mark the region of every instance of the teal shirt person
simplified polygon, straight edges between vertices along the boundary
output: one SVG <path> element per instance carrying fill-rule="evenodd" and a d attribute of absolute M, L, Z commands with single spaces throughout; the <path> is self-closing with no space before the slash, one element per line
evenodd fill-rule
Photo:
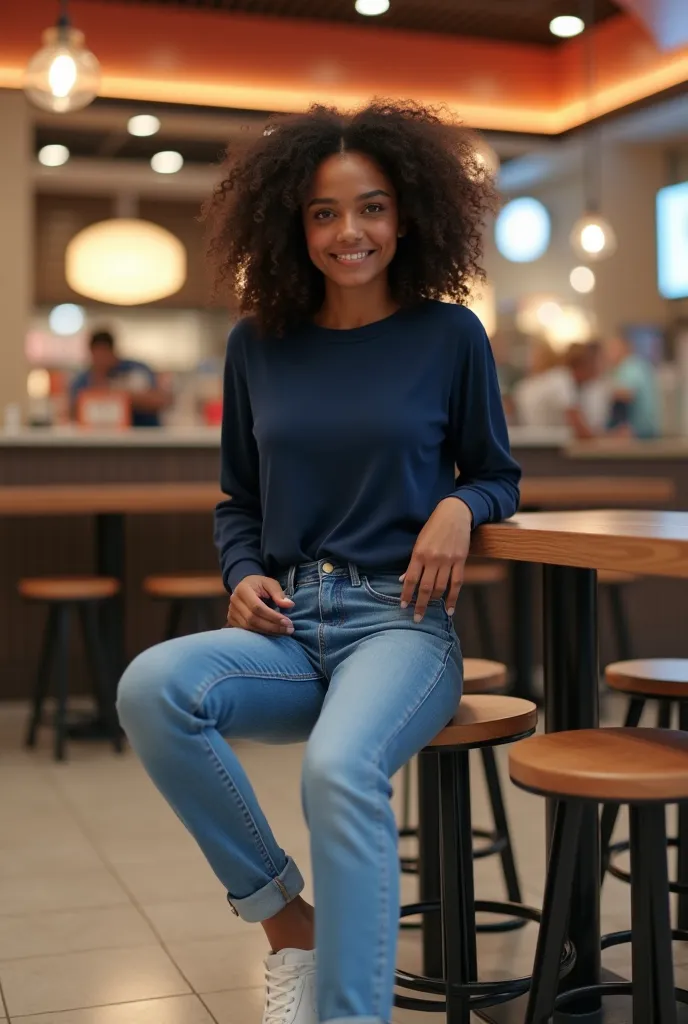
<path fill-rule="evenodd" d="M 627 422 L 634 436 L 640 439 L 656 438 L 660 431 L 660 417 L 659 398 L 655 371 L 651 364 L 639 356 L 631 354 L 616 366 L 612 374 L 612 384 L 620 399 L 623 394 L 623 400 L 627 407 Z"/>

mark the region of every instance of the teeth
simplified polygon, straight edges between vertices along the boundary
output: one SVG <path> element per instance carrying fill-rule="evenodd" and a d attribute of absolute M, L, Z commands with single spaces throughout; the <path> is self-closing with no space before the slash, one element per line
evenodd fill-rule
<path fill-rule="evenodd" d="M 354 261 L 361 260 L 367 256 L 369 252 L 358 252 L 360 253 L 348 254 L 340 254 L 335 257 L 341 261 Z"/>

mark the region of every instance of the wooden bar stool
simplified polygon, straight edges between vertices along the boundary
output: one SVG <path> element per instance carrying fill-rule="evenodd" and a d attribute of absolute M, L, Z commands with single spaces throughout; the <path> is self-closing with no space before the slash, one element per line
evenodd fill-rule
<path fill-rule="evenodd" d="M 77 577 L 25 578 L 18 583 L 19 594 L 27 600 L 44 603 L 48 605 L 48 619 L 43 641 L 33 699 L 33 708 L 26 738 L 26 746 L 34 747 L 42 720 L 43 706 L 53 677 L 57 702 L 55 718 L 55 759 L 64 760 L 67 731 L 68 667 L 70 629 L 75 610 L 79 615 L 96 699 L 109 736 L 117 753 L 122 751 L 122 736 L 114 706 L 115 687 L 98 619 L 98 606 L 119 593 L 120 585 L 118 580 L 106 577 L 89 576 Z"/>
<path fill-rule="evenodd" d="M 164 640 L 170 640 L 178 635 L 185 615 L 192 622 L 194 632 L 210 631 L 219 628 L 214 607 L 220 598 L 229 599 L 222 580 L 216 573 L 198 574 L 154 575 L 146 578 L 143 583 L 143 591 L 152 598 L 169 602 L 169 609 Z"/>
<path fill-rule="evenodd" d="M 575 1012 L 570 1002 L 596 996 L 628 994 L 633 996 L 633 1024 L 677 1024 L 676 1000 L 688 1004 L 688 992 L 674 988 L 671 938 L 688 939 L 688 932 L 671 931 L 666 849 L 665 805 L 688 800 L 688 734 L 655 729 L 606 728 L 554 733 L 532 737 L 510 750 L 510 775 L 515 784 L 528 791 L 557 800 L 557 805 L 541 923 L 525 1024 L 548 1024 L 556 1010 Z M 558 996 L 559 961 L 565 940 L 583 809 L 588 802 L 629 804 L 631 835 L 632 897 L 632 930 L 603 937 L 601 949 L 631 941 L 633 982 L 606 983 L 571 990 Z"/>
<path fill-rule="evenodd" d="M 477 694 L 463 697 L 453 720 L 418 757 L 438 759 L 440 807 L 440 901 L 402 906 L 401 918 L 440 912 L 443 932 L 444 979 L 434 980 L 397 970 L 396 982 L 399 987 L 445 998 L 432 1000 L 396 994 L 396 1006 L 419 1011 L 446 1011 L 448 1024 L 468 1024 L 471 1013 L 522 995 L 530 988 L 531 977 L 494 982 L 478 982 L 475 911 L 496 914 L 506 914 L 537 922 L 540 918 L 539 911 L 524 906 L 474 898 L 473 861 L 469 764 L 469 751 L 509 743 L 532 734 L 537 724 L 537 709 L 533 703 L 519 698 L 490 694 Z M 561 971 L 566 974 L 573 966 L 576 956 L 569 946 L 562 957 Z"/>
<path fill-rule="evenodd" d="M 659 658 L 614 663 L 606 668 L 605 677 L 608 687 L 631 698 L 624 726 L 638 727 L 647 702 L 651 700 L 659 701 L 660 711 L 658 723 L 662 728 L 670 726 L 674 705 L 678 706 L 679 728 L 688 733 L 688 659 L 663 659 Z M 670 883 L 670 891 L 678 895 L 678 928 L 688 929 L 688 806 L 680 805 L 678 817 L 678 835 L 668 840 L 668 846 L 678 849 L 678 879 Z M 631 875 L 613 863 L 617 857 L 629 849 L 629 841 L 623 841 L 612 844 L 611 841 L 618 814 L 618 805 L 608 804 L 603 809 L 601 821 L 602 861 L 603 875 L 607 871 L 619 880 L 630 883 Z M 663 706 L 668 706 L 668 716 Z"/>
<path fill-rule="evenodd" d="M 508 900 L 512 903 L 521 903 L 522 897 L 497 762 L 492 746 L 482 746 L 480 750 L 494 825 L 491 829 L 472 827 L 473 839 L 481 841 L 473 844 L 473 858 L 478 859 L 498 855 L 501 859 L 502 869 Z M 464 695 L 499 693 L 506 687 L 508 674 L 505 664 L 483 659 L 465 658 L 464 663 Z M 478 932 L 498 932 L 514 930 L 523 926 L 526 922 L 518 917 L 501 921 L 481 922 L 477 927 Z M 400 857 L 401 869 L 406 874 L 418 874 L 418 857 Z M 406 826 L 399 829 L 400 838 L 418 838 L 418 828 Z M 404 768 L 404 800 L 410 791 L 410 764 Z M 418 926 L 405 921 L 401 928 L 412 929 Z"/>

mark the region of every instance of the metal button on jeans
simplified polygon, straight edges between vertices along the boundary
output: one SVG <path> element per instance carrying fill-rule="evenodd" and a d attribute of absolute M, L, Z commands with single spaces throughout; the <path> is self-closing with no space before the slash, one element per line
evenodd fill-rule
<path fill-rule="evenodd" d="M 329 562 L 325 562 L 322 567 L 322 571 L 327 574 L 331 574 L 334 570 L 334 566 Z"/>

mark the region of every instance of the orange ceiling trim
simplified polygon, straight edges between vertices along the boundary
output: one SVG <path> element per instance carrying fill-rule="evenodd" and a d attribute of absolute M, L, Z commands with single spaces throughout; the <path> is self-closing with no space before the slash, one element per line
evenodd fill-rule
<path fill-rule="evenodd" d="M 412 97 L 424 102 L 446 103 L 470 124 L 487 129 L 556 134 L 581 124 L 591 116 L 606 113 L 688 80 L 688 48 L 661 54 L 640 22 L 626 17 L 611 19 L 594 30 L 599 67 L 593 104 L 585 101 L 582 44 L 579 38 L 554 49 L 493 41 L 391 31 L 371 25 L 352 26 L 197 11 L 72 0 L 71 8 L 74 24 L 82 29 L 103 67 L 102 95 L 107 97 L 265 110 L 299 111 L 315 100 L 346 106 L 359 105 L 374 95 Z M 33 0 L 5 22 L 0 40 L 0 87 L 21 88 L 25 63 L 40 44 L 41 31 L 55 21 L 55 0 Z"/>

